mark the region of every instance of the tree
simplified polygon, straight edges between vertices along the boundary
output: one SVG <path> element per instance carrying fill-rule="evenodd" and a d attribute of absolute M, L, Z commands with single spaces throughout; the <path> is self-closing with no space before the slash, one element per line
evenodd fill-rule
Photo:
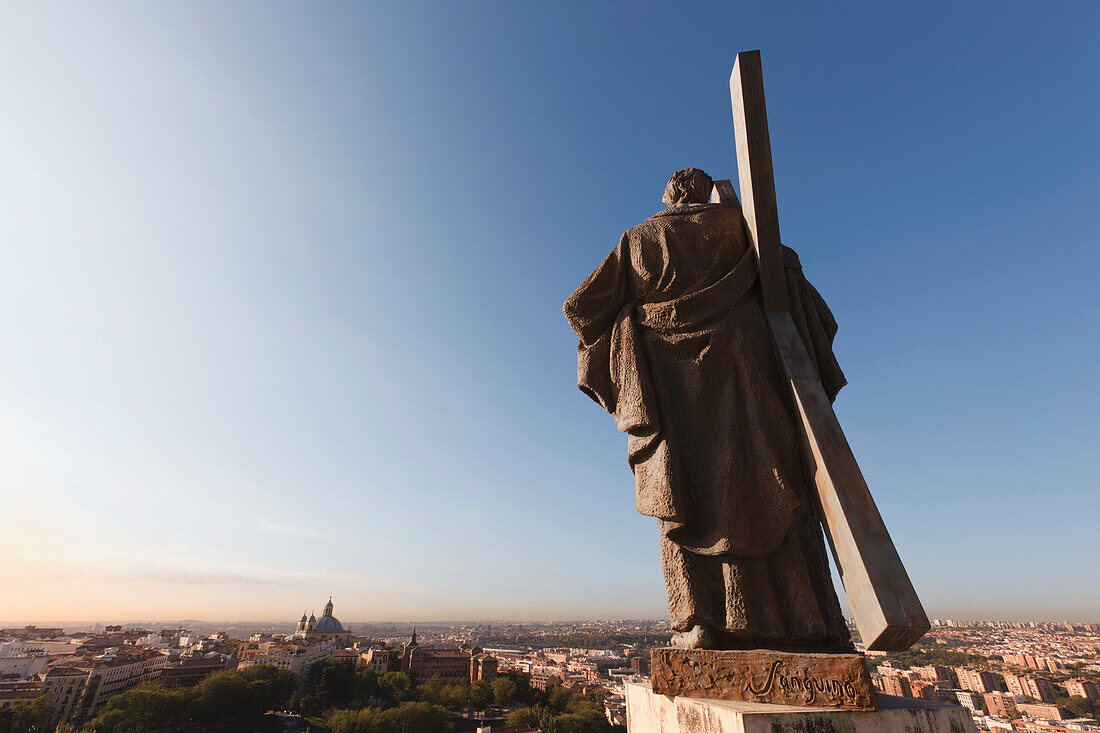
<path fill-rule="evenodd" d="M 311 666 L 306 678 L 306 691 L 300 703 L 302 709 L 311 712 L 318 712 L 336 707 L 346 707 L 358 699 L 359 687 L 359 678 L 353 664 L 347 660 L 326 659 Z"/>
<path fill-rule="evenodd" d="M 213 723 L 240 721 L 262 714 L 263 710 L 257 710 L 258 706 L 250 699 L 248 683 L 242 674 L 230 672 L 212 674 L 204 678 L 193 688 L 191 693 L 196 719 L 202 722 Z"/>
<path fill-rule="evenodd" d="M 368 707 L 358 711 L 348 710 L 337 710 L 328 721 L 329 727 L 332 733 L 389 733 L 390 729 L 383 712 L 375 708 Z"/>
<path fill-rule="evenodd" d="M 259 724 L 266 710 L 284 708 L 297 684 L 296 674 L 268 665 L 211 674 L 189 689 L 166 689 L 158 683 L 145 683 L 112 697 L 89 723 L 86 729 L 100 732 L 160 729 L 177 729 L 189 724 L 206 725 L 234 725 L 242 729 L 252 729 Z"/>
<path fill-rule="evenodd" d="M 545 703 L 547 698 L 546 693 L 532 687 L 530 681 L 530 675 L 516 671 L 509 671 L 498 676 L 498 679 L 503 678 L 509 679 L 516 685 L 515 702 L 525 705 L 531 706 Z"/>
<path fill-rule="evenodd" d="M 483 680 L 476 680 L 469 686 L 469 700 L 471 707 L 475 710 L 480 711 L 485 709 L 494 696 L 493 691 L 487 682 Z"/>
<path fill-rule="evenodd" d="M 908 666 L 916 666 L 936 664 L 952 667 L 966 665 L 979 665 L 988 667 L 990 659 L 986 657 L 952 650 L 941 644 L 931 644 L 922 648 L 890 653 L 887 658 L 902 662 Z"/>
<path fill-rule="evenodd" d="M 582 712 L 564 714 L 553 719 L 554 733 L 607 733 L 611 731 L 611 727 L 603 713 L 597 710 L 587 710 Z"/>
<path fill-rule="evenodd" d="M 421 701 L 437 704 L 443 704 L 443 692 L 445 684 L 441 676 L 435 675 L 418 686 L 419 694 Z"/>
<path fill-rule="evenodd" d="M 393 733 L 451 733 L 453 726 L 450 713 L 440 706 L 421 702 L 407 702 L 384 712 L 383 717 Z"/>
<path fill-rule="evenodd" d="M 510 727 L 515 726 L 528 726 L 540 729 L 549 718 L 549 712 L 543 708 L 532 706 L 526 706 L 514 712 L 507 718 L 506 725 Z"/>
<path fill-rule="evenodd" d="M 357 683 L 359 692 L 359 698 L 364 701 L 380 698 L 381 696 L 380 676 L 373 670 L 368 669 L 358 672 L 358 679 Z"/>
<path fill-rule="evenodd" d="M 47 692 L 30 701 L 21 701 L 0 709 L 0 733 L 36 733 L 40 731 L 52 730 L 48 723 L 54 712 L 49 693 Z"/>
<path fill-rule="evenodd" d="M 467 705 L 469 698 L 468 684 L 464 682 L 453 682 L 444 686 L 442 693 L 442 701 L 444 705 L 453 710 L 463 710 Z"/>
<path fill-rule="evenodd" d="M 260 665 L 236 671 L 246 682 L 254 704 L 262 711 L 286 709 L 294 692 L 298 686 L 298 676 L 293 672 L 270 665 Z"/>
<path fill-rule="evenodd" d="M 137 730 L 143 726 L 153 728 L 170 726 L 175 723 L 183 722 L 189 720 L 190 706 L 185 693 L 166 690 L 158 683 L 143 683 L 134 688 L 115 695 L 110 698 L 88 725 L 89 730 L 106 731 L 122 731 Z"/>
<path fill-rule="evenodd" d="M 507 720 L 507 726 L 517 726 L 526 725 L 540 729 L 545 733 L 610 733 L 614 730 L 607 721 L 601 703 L 559 686 L 551 691 L 552 704 L 548 707 L 541 706 L 527 706 L 513 713 Z"/>
<path fill-rule="evenodd" d="M 516 682 L 510 678 L 506 677 L 499 677 L 492 683 L 492 690 L 495 702 L 498 707 L 505 707 L 509 706 L 515 701 L 518 689 Z"/>
<path fill-rule="evenodd" d="M 556 733 L 608 733 L 612 729 L 606 717 L 602 704 L 601 704 L 577 694 L 569 706 L 568 712 L 556 719 Z"/>
<path fill-rule="evenodd" d="M 573 698 L 574 694 L 569 690 L 559 685 L 555 685 L 550 690 L 549 704 L 552 709 L 557 712 L 563 712 L 567 710 Z"/>
<path fill-rule="evenodd" d="M 415 688 L 411 677 L 405 672 L 389 672 L 381 676 L 379 681 L 381 697 L 387 705 L 393 705 L 404 702 L 411 701 L 415 695 Z"/>
<path fill-rule="evenodd" d="M 1061 697 L 1057 698 L 1056 703 L 1070 712 L 1076 718 L 1093 717 L 1094 711 L 1093 707 L 1084 697 L 1077 695 L 1063 698 Z"/>

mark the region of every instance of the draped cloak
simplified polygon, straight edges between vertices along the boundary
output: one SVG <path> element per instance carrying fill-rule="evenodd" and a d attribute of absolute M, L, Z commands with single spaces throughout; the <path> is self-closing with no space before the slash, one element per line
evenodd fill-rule
<path fill-rule="evenodd" d="M 709 556 L 762 557 L 776 551 L 810 497 L 799 438 L 801 429 L 763 309 L 755 255 L 747 241 L 740 208 L 709 204 L 679 204 L 627 231 L 613 251 L 567 300 L 563 310 L 578 339 L 578 387 L 614 416 L 617 429 L 628 434 L 628 460 L 636 479 L 636 509 L 660 520 L 663 534 L 688 552 Z M 823 299 L 803 275 L 796 253 L 784 247 L 786 276 L 791 315 L 816 366 L 830 400 L 846 383 L 831 347 L 838 326 Z"/>

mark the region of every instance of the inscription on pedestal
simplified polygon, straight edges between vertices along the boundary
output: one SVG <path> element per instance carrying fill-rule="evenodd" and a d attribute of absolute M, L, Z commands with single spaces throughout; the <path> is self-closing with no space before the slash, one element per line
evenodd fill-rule
<path fill-rule="evenodd" d="M 652 689 L 656 694 L 852 710 L 876 710 L 875 697 L 862 655 L 850 654 L 799 654 L 762 650 L 734 651 L 665 648 L 652 651 Z"/>

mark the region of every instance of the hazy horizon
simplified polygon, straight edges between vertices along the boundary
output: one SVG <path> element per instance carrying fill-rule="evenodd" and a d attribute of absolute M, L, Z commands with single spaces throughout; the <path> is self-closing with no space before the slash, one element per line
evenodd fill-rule
<path fill-rule="evenodd" d="M 0 14 L 0 497 L 0 616 L 18 619 L 160 617 L 294 619 L 334 594 L 338 618 L 652 617 L 667 613 L 656 525 L 635 512 L 633 479 L 613 420 L 576 389 L 576 341 L 560 305 L 629 228 L 659 210 L 664 181 L 687 165 L 737 180 L 727 79 L 736 51 L 761 48 L 782 233 L 840 322 L 835 350 L 849 380 L 835 408 L 907 570 L 930 617 L 1097 618 L 1100 586 L 1087 569 L 1100 553 L 1095 511 L 1100 437 L 1096 280 L 1100 223 L 1100 100 L 1095 38 L 1100 6 L 1092 3 L 898 6 L 712 3 L 676 13 L 659 4 L 196 3 L 4 4 Z"/>
<path fill-rule="evenodd" d="M 617 621 L 668 622 L 666 612 L 653 616 L 557 617 L 501 618 L 481 617 L 467 618 L 344 618 L 341 614 L 333 613 L 345 626 L 364 625 L 400 625 L 422 624 L 430 627 L 447 625 L 552 624 L 613 622 Z M 30 625 L 46 628 L 80 629 L 97 625 L 120 625 L 124 626 L 179 624 L 184 621 L 208 625 L 283 625 L 292 626 L 298 622 L 299 616 L 288 619 L 259 617 L 253 618 L 194 618 L 186 617 L 174 617 L 126 618 L 67 621 L 57 620 L 16 622 L 0 620 L 0 628 L 22 628 Z M 928 613 L 929 617 L 943 621 L 952 620 L 962 623 L 989 621 L 1012 623 L 1067 623 L 1076 624 L 1097 623 L 1095 617 L 1034 617 L 972 616 Z"/>

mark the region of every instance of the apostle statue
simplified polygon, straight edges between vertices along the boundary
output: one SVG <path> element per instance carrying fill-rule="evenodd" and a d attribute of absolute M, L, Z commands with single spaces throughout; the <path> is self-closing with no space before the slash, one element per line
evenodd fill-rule
<path fill-rule="evenodd" d="M 851 641 L 830 576 L 819 516 L 801 449 L 800 425 L 762 305 L 757 263 L 739 207 L 709 203 L 713 182 L 705 172 L 691 168 L 677 172 L 667 184 L 662 201 L 667 208 L 626 232 L 612 252 L 566 301 L 563 312 L 578 337 L 578 382 L 581 389 L 614 416 L 618 430 L 628 434 L 628 461 L 636 478 L 636 510 L 657 519 L 674 645 L 689 648 L 724 649 L 762 648 L 797 652 L 851 652 Z M 790 311 L 831 401 L 846 382 L 831 348 L 837 326 L 826 303 L 804 276 L 795 251 L 783 248 Z"/>

